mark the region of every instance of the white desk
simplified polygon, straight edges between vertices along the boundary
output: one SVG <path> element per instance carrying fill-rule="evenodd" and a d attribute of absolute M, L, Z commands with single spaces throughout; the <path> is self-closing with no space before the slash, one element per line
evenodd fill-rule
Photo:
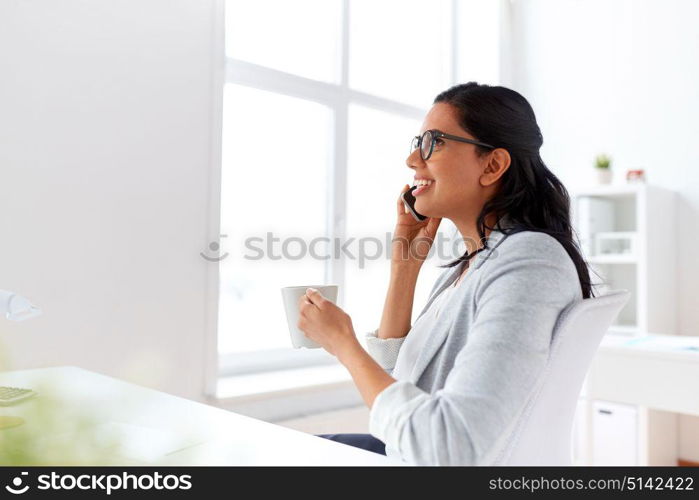
<path fill-rule="evenodd" d="M 676 465 L 679 457 L 679 427 L 678 414 L 699 415 L 699 338 L 688 336 L 651 335 L 637 337 L 607 335 L 603 340 L 588 373 L 581 395 L 580 415 L 577 436 L 579 463 L 601 465 Z M 617 416 L 612 420 L 595 412 L 592 405 L 596 401 Z M 611 451 L 607 439 L 614 439 L 616 447 Z"/>
<path fill-rule="evenodd" d="M 75 367 L 58 367 L 0 373 L 0 385 L 32 388 L 39 392 L 38 396 L 10 407 L 0 407 L 0 415 L 24 417 L 26 422 L 20 426 L 3 430 L 5 438 L 12 433 L 30 433 L 39 453 L 44 446 L 48 455 L 51 446 L 57 443 L 74 443 L 84 439 L 119 439 L 121 446 L 117 449 L 111 444 L 103 446 L 119 465 L 309 465 L 386 466 L 407 464 L 371 452 L 139 386 Z M 74 423 L 79 416 L 90 416 L 90 423 L 76 430 Z M 50 402 L 52 411 L 38 412 Z M 50 387 L 43 386 L 43 380 L 53 382 Z"/>
<path fill-rule="evenodd" d="M 609 335 L 604 338 L 588 375 L 587 397 L 640 405 L 660 410 L 699 416 L 699 351 L 686 349 L 672 349 L 673 345 L 682 345 L 698 344 L 696 337 L 670 336 L 653 336 L 659 339 L 665 338 L 667 347 L 662 346 L 663 342 L 636 342 L 632 337 L 614 336 Z"/>

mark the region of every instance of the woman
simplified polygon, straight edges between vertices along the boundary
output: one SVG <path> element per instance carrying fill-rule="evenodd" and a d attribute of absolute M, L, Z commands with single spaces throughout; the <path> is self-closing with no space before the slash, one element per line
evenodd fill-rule
<path fill-rule="evenodd" d="M 299 327 L 346 366 L 370 411 L 369 434 L 326 434 L 320 436 L 367 449 L 419 465 L 478 465 L 490 463 L 510 425 L 516 420 L 546 363 L 554 325 L 561 311 L 572 302 L 593 296 L 588 269 L 576 244 L 571 226 L 567 191 L 538 155 L 543 139 L 532 108 L 523 96 L 513 90 L 471 82 L 450 88 L 437 96 L 423 123 L 421 135 L 413 140 L 413 149 L 406 163 L 415 173 L 415 210 L 429 218 L 419 223 L 404 208 L 400 196 L 397 203 L 397 220 L 393 242 L 390 281 L 379 328 L 366 335 L 368 353 L 358 342 L 349 315 L 311 288 L 301 300 Z M 449 264 L 433 286 L 428 302 L 411 327 L 413 300 L 417 277 L 443 217 L 453 221 L 467 247 L 465 254 Z"/>

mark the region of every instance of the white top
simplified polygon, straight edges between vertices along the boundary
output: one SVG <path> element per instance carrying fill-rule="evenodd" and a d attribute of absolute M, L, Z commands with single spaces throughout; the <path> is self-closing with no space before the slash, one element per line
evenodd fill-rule
<path fill-rule="evenodd" d="M 418 318 L 404 341 L 398 354 L 392 376 L 397 379 L 407 379 L 419 355 L 431 333 L 435 330 L 435 325 L 439 322 L 440 312 L 454 294 L 454 292 L 463 280 L 462 278 L 456 285 L 452 284 L 437 295 L 426 312 Z"/>

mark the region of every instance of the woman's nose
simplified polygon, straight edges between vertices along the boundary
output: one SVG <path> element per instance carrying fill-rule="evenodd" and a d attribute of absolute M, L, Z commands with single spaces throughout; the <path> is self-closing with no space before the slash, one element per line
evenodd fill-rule
<path fill-rule="evenodd" d="M 419 149 L 414 150 L 406 159 L 406 165 L 410 168 L 415 170 L 421 166 L 424 166 L 424 162 L 421 157 L 419 153 Z"/>

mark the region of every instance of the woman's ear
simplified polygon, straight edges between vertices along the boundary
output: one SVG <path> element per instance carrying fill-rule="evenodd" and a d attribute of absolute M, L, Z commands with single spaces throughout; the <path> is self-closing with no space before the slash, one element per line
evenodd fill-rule
<path fill-rule="evenodd" d="M 479 180 L 482 186 L 485 187 L 493 185 L 502 177 L 509 167 L 511 162 L 511 158 L 508 151 L 503 148 L 496 148 L 488 155 L 483 173 Z"/>

